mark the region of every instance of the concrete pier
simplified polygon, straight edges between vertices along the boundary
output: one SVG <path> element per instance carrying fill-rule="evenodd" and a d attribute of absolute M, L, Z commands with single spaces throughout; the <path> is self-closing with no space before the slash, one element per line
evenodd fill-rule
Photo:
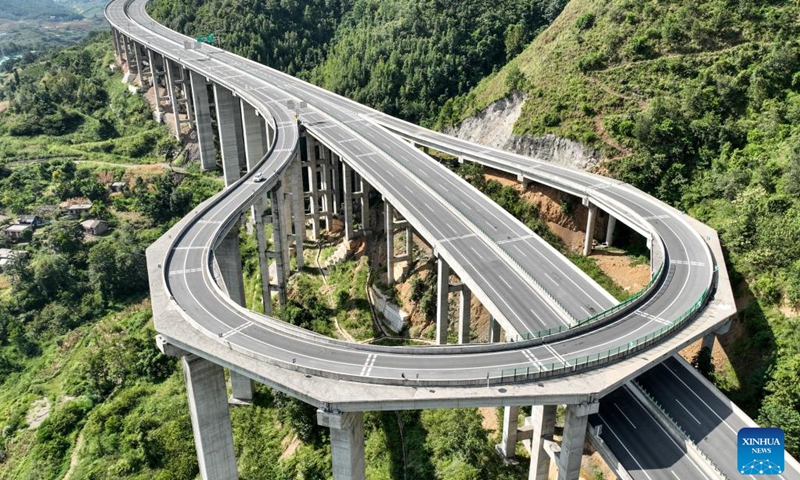
<path fill-rule="evenodd" d="M 182 136 L 180 117 L 176 84 L 176 75 L 174 62 L 165 57 L 163 58 L 167 81 L 167 87 L 173 115 L 173 121 L 176 139 L 180 141 Z"/>
<path fill-rule="evenodd" d="M 245 306 L 245 299 L 242 268 L 242 261 L 239 242 L 239 228 L 235 227 L 230 230 L 214 253 L 215 258 L 219 267 L 223 283 L 230 298 L 239 305 Z"/>
<path fill-rule="evenodd" d="M 588 217 L 585 237 L 584 242 L 583 255 L 586 256 L 590 255 L 593 245 L 593 240 L 597 217 L 597 206 L 589 204 Z"/>
<path fill-rule="evenodd" d="M 386 234 L 386 241 L 387 277 L 387 284 L 391 285 L 395 282 L 394 273 L 394 222 L 393 220 L 394 210 L 390 203 L 385 199 L 384 204 L 385 230 Z"/>
<path fill-rule="evenodd" d="M 353 230 L 354 226 L 353 211 L 353 185 L 352 170 L 346 163 L 342 162 L 342 166 L 343 180 L 342 179 L 344 202 L 343 201 L 344 219 L 344 226 L 345 240 L 350 242 L 354 237 Z"/>
<path fill-rule="evenodd" d="M 437 301 L 436 324 L 436 344 L 443 345 L 447 344 L 449 320 L 449 304 L 448 300 L 449 294 L 449 284 L 450 268 L 444 259 L 440 256 L 437 260 L 438 273 L 437 278 Z"/>
<path fill-rule="evenodd" d="M 262 302 L 265 314 L 269 316 L 272 312 L 271 303 L 271 296 L 270 277 L 268 259 L 267 242 L 264 219 L 265 211 L 265 199 L 263 196 L 253 205 L 253 210 L 260 269 L 262 294 Z"/>
<path fill-rule="evenodd" d="M 331 412 L 320 409 L 317 413 L 317 424 L 330 428 L 333 480 L 365 480 L 365 462 L 364 427 L 363 412 Z"/>
<path fill-rule="evenodd" d="M 228 90 L 214 83 L 214 89 L 217 115 L 217 119 L 219 138 L 225 182 L 226 186 L 229 186 L 240 178 L 239 152 L 240 148 L 236 127 L 237 105 L 232 93 Z"/>
<path fill-rule="evenodd" d="M 182 364 L 187 393 L 191 421 L 199 464 L 200 475 L 203 480 L 238 480 L 238 475 L 232 435 L 232 430 L 223 368 L 202 358 L 192 355 L 182 356 Z"/>
<path fill-rule="evenodd" d="M 468 285 L 462 285 L 460 293 L 459 306 L 459 333 L 458 331 L 459 344 L 468 344 L 470 341 L 470 332 L 471 314 L 470 310 L 471 298 L 471 292 L 467 286 Z"/>
<path fill-rule="evenodd" d="M 515 451 L 517 440 L 519 406 L 505 406 L 504 411 L 503 428 L 502 441 L 497 447 L 498 450 L 505 459 L 510 460 L 515 459 Z"/>
<path fill-rule="evenodd" d="M 265 153 L 262 143 L 261 126 L 261 121 L 256 112 L 255 108 L 243 100 L 240 100 L 240 107 L 244 132 L 244 148 L 247 166 L 248 171 L 254 168 L 263 157 Z"/>
<path fill-rule="evenodd" d="M 288 186 L 289 190 L 288 193 L 291 199 L 291 208 L 293 224 L 297 271 L 301 271 L 304 267 L 304 243 L 306 236 L 306 228 L 305 209 L 303 189 L 302 164 L 300 153 L 298 150 L 294 159 L 287 170 L 290 181 Z M 289 265 L 287 262 L 286 266 L 288 270 Z M 284 185 L 285 190 L 288 185 Z"/>
<path fill-rule="evenodd" d="M 235 403 L 251 403 L 254 397 L 254 385 L 251 379 L 233 371 L 230 371 L 230 380 L 232 393 L 231 398 Z"/>
<path fill-rule="evenodd" d="M 201 165 L 202 170 L 210 170 L 216 168 L 216 156 L 214 144 L 213 128 L 211 120 L 210 109 L 206 79 L 201 75 L 194 72 L 190 72 L 191 91 L 193 97 L 194 115 L 197 132 L 197 141 L 200 154 Z"/>
<path fill-rule="evenodd" d="M 528 420 L 533 428 L 531 443 L 531 460 L 529 474 L 529 480 L 548 480 L 551 462 L 551 458 L 545 450 L 545 441 L 552 441 L 555 429 L 557 405 L 534 405 L 532 408 L 532 414 Z"/>
<path fill-rule="evenodd" d="M 609 214 L 607 226 L 606 231 L 606 242 L 607 246 L 612 246 L 614 239 L 615 231 L 617 222 L 616 218 Z"/>
<path fill-rule="evenodd" d="M 490 319 L 488 341 L 488 343 L 494 343 L 500 341 L 502 328 L 500 324 L 495 320 L 493 316 L 491 316 Z"/>
<path fill-rule="evenodd" d="M 582 456 L 585 440 L 589 415 L 597 412 L 599 408 L 599 402 L 588 404 L 568 405 L 566 409 L 565 423 L 564 427 L 560 453 L 559 457 L 558 480 L 578 480 L 579 476 Z"/>
<path fill-rule="evenodd" d="M 274 248 L 273 255 L 276 267 L 276 288 L 280 305 L 286 305 L 287 301 L 286 288 L 288 260 L 288 250 L 287 241 L 284 235 L 284 223 L 285 206 L 282 188 L 272 190 L 269 194 L 271 206 L 271 217 L 273 229 L 273 242 Z"/>
<path fill-rule="evenodd" d="M 319 170 L 316 156 L 314 139 L 309 135 L 305 135 L 306 142 L 307 172 L 310 192 L 309 203 L 310 201 L 309 217 L 311 224 L 312 236 L 313 240 L 318 240 L 320 233 L 320 215 L 318 174 Z"/>

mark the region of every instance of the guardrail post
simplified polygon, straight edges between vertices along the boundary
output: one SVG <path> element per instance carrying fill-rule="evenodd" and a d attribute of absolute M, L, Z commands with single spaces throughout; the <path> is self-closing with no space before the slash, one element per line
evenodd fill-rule
<path fill-rule="evenodd" d="M 317 413 L 317 421 L 320 426 L 324 426 L 330 429 L 333 480 L 365 480 L 364 433 L 363 412 L 336 412 L 319 409 Z"/>

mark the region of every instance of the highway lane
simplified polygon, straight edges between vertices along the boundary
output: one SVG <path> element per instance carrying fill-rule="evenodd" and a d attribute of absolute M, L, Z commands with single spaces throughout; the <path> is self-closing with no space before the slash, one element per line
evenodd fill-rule
<path fill-rule="evenodd" d="M 637 381 L 644 387 L 722 472 L 730 479 L 745 479 L 756 480 L 754 476 L 739 474 L 737 470 L 737 434 L 740 429 L 750 426 L 704 384 L 698 379 L 677 358 L 671 357 L 638 377 Z M 792 465 L 787 463 L 787 471 L 782 475 L 775 476 L 784 480 L 800 480 L 800 474 Z"/>
<path fill-rule="evenodd" d="M 626 388 L 622 387 L 601 399 L 599 413 L 590 416 L 589 422 L 595 427 L 602 425 L 601 437 L 634 480 L 714 480 L 705 473 L 704 468 L 687 455 L 685 446 L 678 443 L 672 437 L 640 402 Z"/>
<path fill-rule="evenodd" d="M 658 314 L 650 318 L 632 315 L 617 323 L 558 343 L 528 348 L 526 344 L 509 345 L 506 350 L 478 354 L 471 348 L 466 355 L 432 354 L 424 348 L 412 355 L 401 355 L 391 348 L 351 345 L 322 338 L 306 332 L 299 332 L 258 315 L 243 311 L 222 295 L 217 286 L 208 284 L 207 267 L 215 230 L 208 225 L 219 225 L 235 213 L 232 205 L 246 206 L 251 193 L 237 193 L 249 189 L 246 182 L 223 193 L 223 200 L 233 192 L 237 197 L 227 205 L 220 203 L 203 215 L 202 231 L 194 231 L 200 224 L 191 224 L 166 267 L 178 272 L 169 282 L 186 287 L 174 290 L 176 300 L 186 311 L 187 320 L 231 347 L 245 351 L 264 360 L 316 372 L 326 372 L 335 377 L 352 379 L 354 375 L 384 382 L 402 375 L 419 374 L 421 380 L 432 379 L 432 383 L 464 380 L 483 381 L 488 373 L 493 380 L 501 376 L 500 368 L 528 367 L 535 371 L 552 369 L 547 363 L 570 364 L 570 359 L 578 356 L 603 352 L 607 349 L 622 345 L 660 327 Z M 109 7 L 110 16 L 121 15 L 122 19 L 116 22 L 117 27 L 134 32 L 137 39 L 158 44 L 160 49 L 177 48 L 176 58 L 181 56 L 190 68 L 227 82 L 243 82 L 240 93 L 263 96 L 249 101 L 274 107 L 287 97 L 286 93 L 273 86 L 253 82 L 253 72 L 260 74 L 266 67 L 251 66 L 247 75 L 227 65 L 218 65 L 208 58 L 196 58 L 196 52 L 188 53 L 135 26 L 127 25 L 121 2 L 113 2 Z M 342 149 L 356 143 L 363 149 L 367 142 L 361 141 L 349 129 L 350 138 L 333 147 Z M 330 121 L 327 113 L 319 117 L 313 117 L 309 125 Z M 364 158 L 375 158 L 375 149 L 366 145 L 367 150 L 362 150 Z M 381 170 L 392 162 L 364 162 L 363 166 L 375 164 Z M 345 125 L 357 125 L 360 133 L 364 124 L 353 118 Z M 282 130 L 295 131 L 287 126 L 293 122 L 279 120 Z M 495 250 L 476 250 L 482 257 Z M 279 155 L 290 148 L 276 148 Z M 173 263 L 187 268 L 172 269 Z M 207 273 L 198 278 L 198 269 Z"/>

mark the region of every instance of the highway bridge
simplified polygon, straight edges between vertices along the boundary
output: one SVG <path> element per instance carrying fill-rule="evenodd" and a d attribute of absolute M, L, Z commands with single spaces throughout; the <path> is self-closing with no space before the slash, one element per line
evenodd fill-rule
<path fill-rule="evenodd" d="M 182 219 L 147 250 L 154 319 L 161 351 L 182 359 L 201 474 L 204 479 L 237 479 L 224 368 L 229 370 L 234 400 L 252 400 L 254 380 L 318 406 L 318 422 L 331 429 L 334 479 L 364 479 L 363 411 L 501 405 L 507 407 L 501 453 L 511 458 L 518 439 L 517 408 L 533 404 L 530 479 L 544 479 L 554 458 L 561 479 L 577 480 L 589 416 L 599 411 L 601 399 L 698 338 L 712 335 L 736 312 L 716 232 L 635 188 L 614 180 L 466 142 L 398 120 L 270 68 L 194 40 L 161 26 L 145 13 L 146 0 L 113 0 L 106 8 L 118 61 L 123 67 L 126 81 L 154 91 L 156 117 L 173 121 L 177 137 L 195 133 L 203 169 L 214 169 L 220 157 L 227 188 Z M 345 240 L 387 238 L 387 280 L 394 282 L 394 263 L 411 260 L 411 249 L 395 258 L 394 233 L 402 230 L 427 242 L 435 252 L 437 273 L 436 347 L 388 347 L 354 344 L 324 337 L 271 318 L 272 295 L 283 305 L 292 271 L 302 269 L 304 240 L 317 238 L 336 219 L 343 220 Z M 612 240 L 616 221 L 645 236 L 651 255 L 652 281 L 629 301 L 618 304 L 608 293 L 514 217 L 422 151 L 421 146 L 514 174 L 521 182 L 547 185 L 580 198 L 588 210 L 584 254 L 591 252 L 599 218 L 606 223 L 605 240 Z M 247 215 L 255 223 L 266 316 L 245 309 L 238 232 Z M 474 294 L 492 315 L 489 344 L 469 344 L 469 300 Z M 558 453 L 550 449 L 548 427 L 555 423 L 555 405 L 566 405 L 566 419 Z M 447 345 L 450 293 L 459 295 L 459 345 Z M 266 223 L 272 226 L 271 242 L 266 237 Z M 379 205 L 383 215 L 370 214 Z"/>

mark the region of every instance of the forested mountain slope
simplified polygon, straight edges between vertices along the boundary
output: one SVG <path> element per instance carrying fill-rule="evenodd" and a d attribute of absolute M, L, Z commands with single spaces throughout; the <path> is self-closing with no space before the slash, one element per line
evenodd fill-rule
<path fill-rule="evenodd" d="M 513 130 L 519 136 L 538 136 L 548 133 L 577 140 L 600 150 L 607 158 L 604 170 L 653 194 L 715 227 L 720 232 L 743 310 L 731 336 L 725 340 L 730 361 L 716 372 L 717 383 L 762 423 L 783 426 L 795 455 L 800 451 L 800 259 L 800 36 L 800 3 L 787 1 L 715 0 L 685 1 L 571 0 L 556 21 L 498 73 L 483 80 L 473 91 L 448 101 L 439 115 L 439 126 L 454 125 L 519 89 L 527 100 Z"/>
<path fill-rule="evenodd" d="M 193 37 L 214 32 L 226 49 L 314 82 L 322 86 L 395 115 L 414 121 L 433 119 L 446 99 L 466 92 L 485 76 L 519 53 L 563 8 L 566 0 L 480 0 L 468 2 L 433 0 L 314 0 L 307 2 L 290 1 L 222 0 L 154 0 L 148 5 L 151 14 L 171 27 Z"/>

